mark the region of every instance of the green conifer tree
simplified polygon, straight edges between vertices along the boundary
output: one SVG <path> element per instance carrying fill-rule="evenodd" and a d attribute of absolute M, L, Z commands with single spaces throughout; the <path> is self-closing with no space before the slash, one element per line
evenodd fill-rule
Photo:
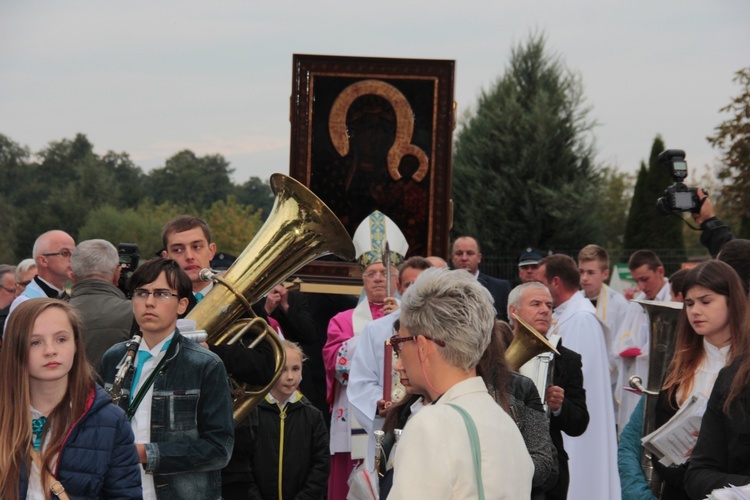
<path fill-rule="evenodd" d="M 662 137 L 657 135 L 653 142 L 649 158 L 649 165 L 643 178 L 642 173 L 645 167 L 643 163 L 636 185 L 626 230 L 625 247 L 630 250 L 644 249 L 651 249 L 658 252 L 663 259 L 669 257 L 669 261 L 679 261 L 684 259 L 685 251 L 682 229 L 684 222 L 680 220 L 682 214 L 678 212 L 676 215 L 665 215 L 656 208 L 657 200 L 665 194 L 666 188 L 674 183 L 670 170 L 667 166 L 660 164 L 657 156 L 666 149 Z M 667 272 L 676 270 L 670 267 Z"/>
<path fill-rule="evenodd" d="M 484 253 L 515 252 L 528 245 L 546 248 L 578 248 L 599 238 L 601 226 L 596 202 L 601 180 L 594 162 L 594 153 L 589 134 L 593 125 L 587 118 L 589 110 L 584 104 L 583 88 L 580 77 L 567 69 L 559 58 L 548 53 L 543 35 L 532 35 L 527 42 L 514 48 L 505 74 L 488 90 L 481 93 L 475 112 L 467 115 L 457 136 L 454 151 L 454 175 L 453 198 L 455 203 L 454 234 L 473 234 L 481 241 Z"/>

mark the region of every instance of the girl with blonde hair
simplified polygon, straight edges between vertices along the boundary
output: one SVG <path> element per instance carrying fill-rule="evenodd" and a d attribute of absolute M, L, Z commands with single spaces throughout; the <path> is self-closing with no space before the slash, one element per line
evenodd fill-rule
<path fill-rule="evenodd" d="M 112 404 L 109 395 L 93 381 L 81 339 L 81 321 L 72 306 L 56 299 L 38 298 L 23 302 L 10 314 L 0 359 L 0 497 L 10 500 L 30 498 L 50 498 L 50 490 L 59 498 L 141 498 L 139 464 L 132 431 L 123 411 Z"/>

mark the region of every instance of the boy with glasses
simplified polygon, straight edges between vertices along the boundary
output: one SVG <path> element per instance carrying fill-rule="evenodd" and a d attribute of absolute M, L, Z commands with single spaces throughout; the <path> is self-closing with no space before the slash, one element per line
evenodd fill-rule
<path fill-rule="evenodd" d="M 196 498 L 217 499 L 221 497 L 221 470 L 228 462 L 233 448 L 234 434 L 230 393 L 226 370 L 219 357 L 192 341 L 182 336 L 176 326 L 177 318 L 186 309 L 192 289 L 190 279 L 172 259 L 155 258 L 140 266 L 130 278 L 130 287 L 133 293 L 133 312 L 143 337 L 133 363 L 135 369 L 126 374 L 122 385 L 123 391 L 119 404 L 131 419 L 138 453 L 143 467 L 141 472 L 144 499 L 169 498 Z M 129 347 L 126 342 L 114 346 L 104 354 L 99 370 L 107 390 L 112 387 L 120 362 Z"/>

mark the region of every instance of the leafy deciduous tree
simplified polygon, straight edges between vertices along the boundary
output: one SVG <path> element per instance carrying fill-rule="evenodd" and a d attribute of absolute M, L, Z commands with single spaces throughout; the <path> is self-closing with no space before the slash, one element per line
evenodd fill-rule
<path fill-rule="evenodd" d="M 218 250 L 237 256 L 242 252 L 253 238 L 262 225 L 261 215 L 260 211 L 255 209 L 251 206 L 239 204 L 234 196 L 230 196 L 226 201 L 222 200 L 215 202 L 205 214 L 205 219 L 211 228 L 212 238 L 216 244 Z"/>
<path fill-rule="evenodd" d="M 191 204 L 201 208 L 209 208 L 213 202 L 224 199 L 233 192 L 233 185 L 229 176 L 233 171 L 226 160 L 219 154 L 197 157 L 192 151 L 184 150 L 167 159 L 165 167 L 152 170 L 149 175 L 149 183 L 148 193 L 154 200 L 167 201 L 181 205 Z"/>
<path fill-rule="evenodd" d="M 721 109 L 721 113 L 727 113 L 731 116 L 714 129 L 716 134 L 707 138 L 710 144 L 722 152 L 723 167 L 719 173 L 720 179 L 727 180 L 732 179 L 724 187 L 722 194 L 726 199 L 725 204 L 730 213 L 740 220 L 740 227 L 734 230 L 739 238 L 750 238 L 750 186 L 750 67 L 746 67 L 736 73 L 733 80 L 741 86 L 741 93 L 736 97 L 732 99 L 731 103 Z"/>

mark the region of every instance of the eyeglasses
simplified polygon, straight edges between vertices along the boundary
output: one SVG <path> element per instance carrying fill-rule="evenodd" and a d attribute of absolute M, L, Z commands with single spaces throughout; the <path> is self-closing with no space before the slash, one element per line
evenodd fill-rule
<path fill-rule="evenodd" d="M 164 302 L 168 301 L 173 297 L 179 297 L 178 295 L 173 293 L 168 290 L 157 290 L 151 291 L 144 289 L 136 289 L 133 293 L 133 301 L 147 301 L 149 296 L 153 294 L 155 301 L 160 302 Z"/>
<path fill-rule="evenodd" d="M 50 253 L 43 253 L 42 255 L 46 257 L 53 256 L 61 256 L 65 258 L 70 258 L 72 254 L 73 253 L 69 250 L 67 249 L 63 249 L 58 252 Z"/>
<path fill-rule="evenodd" d="M 0 285 L 0 289 L 1 288 L 6 291 L 10 293 L 14 294 L 16 293 L 16 289 L 14 288 L 8 288 L 4 286 Z"/>
<path fill-rule="evenodd" d="M 377 278 L 375 277 L 386 278 L 387 273 L 384 271 L 369 271 L 371 272 L 364 273 L 363 276 L 366 279 L 371 280 Z M 391 272 L 390 275 L 392 277 L 397 277 L 399 273 Z"/>
<path fill-rule="evenodd" d="M 416 342 L 418 335 L 403 337 L 399 337 L 395 335 L 386 341 L 388 345 L 391 345 L 396 356 L 399 356 L 401 352 L 401 344 L 410 341 Z M 441 347 L 445 347 L 445 342 L 428 336 L 421 335 L 426 339 L 431 341 Z"/>
<path fill-rule="evenodd" d="M 24 287 L 24 288 L 30 284 L 31 280 L 25 280 L 27 281 L 16 282 L 16 285 L 19 286 Z"/>

